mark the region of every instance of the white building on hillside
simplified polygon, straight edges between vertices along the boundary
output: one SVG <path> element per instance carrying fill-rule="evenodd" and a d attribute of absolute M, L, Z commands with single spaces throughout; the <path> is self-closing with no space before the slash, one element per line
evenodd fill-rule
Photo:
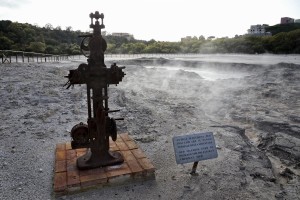
<path fill-rule="evenodd" d="M 289 24 L 294 23 L 294 19 L 289 17 L 282 17 L 281 20 L 281 24 Z"/>
<path fill-rule="evenodd" d="M 300 19 L 297 19 L 293 22 L 296 23 L 300 23 Z"/>
<path fill-rule="evenodd" d="M 113 36 L 120 37 L 124 37 L 128 39 L 129 40 L 130 40 L 134 39 L 133 35 L 128 33 L 117 32 L 115 33 L 110 34 Z"/>
<path fill-rule="evenodd" d="M 259 25 L 251 25 L 250 29 L 248 29 L 248 34 L 251 35 L 262 36 L 267 35 L 271 35 L 271 33 L 270 32 L 266 32 L 266 29 L 265 28 L 269 26 L 266 24 L 262 24 L 264 25 L 257 24 Z"/>

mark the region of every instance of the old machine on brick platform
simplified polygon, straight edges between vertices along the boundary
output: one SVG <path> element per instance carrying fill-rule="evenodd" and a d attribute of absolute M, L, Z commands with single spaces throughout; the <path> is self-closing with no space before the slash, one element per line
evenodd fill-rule
<path fill-rule="evenodd" d="M 71 143 L 72 149 L 83 148 L 88 148 L 87 153 L 77 159 L 77 167 L 80 169 L 89 169 L 106 166 L 119 164 L 125 161 L 119 152 L 111 152 L 109 149 L 109 137 L 111 137 L 114 142 L 117 138 L 117 131 L 116 120 L 121 120 L 124 118 L 115 118 L 109 117 L 109 113 L 120 111 L 118 110 L 110 110 L 108 106 L 108 86 L 112 84 L 119 84 L 125 75 L 125 74 L 122 70 L 126 67 L 118 67 L 115 63 L 108 68 L 106 66 L 104 62 L 104 53 L 107 47 L 107 43 L 103 38 L 100 31 L 105 27 L 103 23 L 104 15 L 97 11 L 90 14 L 91 22 L 90 28 L 93 28 L 93 33 L 88 35 L 82 35 L 83 39 L 81 45 L 81 51 L 87 58 L 87 64 L 85 63 L 80 64 L 77 69 L 69 71 L 68 80 L 67 84 L 68 88 L 73 85 L 78 84 L 86 84 L 87 92 L 87 97 L 88 117 L 87 124 L 81 123 L 74 126 L 71 131 L 71 135 L 72 139 Z"/>

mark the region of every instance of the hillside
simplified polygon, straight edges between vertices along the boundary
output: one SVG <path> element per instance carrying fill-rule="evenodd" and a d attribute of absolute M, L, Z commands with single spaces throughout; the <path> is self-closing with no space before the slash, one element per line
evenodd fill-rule
<path fill-rule="evenodd" d="M 72 31 L 70 26 L 65 29 L 67 30 L 63 30 L 59 27 L 53 28 L 49 23 L 42 28 L 37 26 L 25 23 L 12 22 L 8 20 L 2 20 L 0 23 L 0 49 L 16 50 L 37 52 L 55 54 L 80 54 L 79 44 L 80 44 L 81 39 L 77 36 L 84 33 L 77 31 Z"/>
<path fill-rule="evenodd" d="M 273 26 L 266 27 L 266 31 L 272 33 L 272 35 L 275 35 L 282 32 L 288 32 L 293 31 L 299 29 L 300 29 L 300 23 L 294 23 L 290 24 L 277 24 Z"/>
<path fill-rule="evenodd" d="M 157 41 L 153 40 L 148 41 L 131 39 L 109 35 L 104 37 L 108 43 L 106 53 L 119 54 L 163 53 L 167 54 L 170 53 L 174 54 L 183 53 L 234 53 L 257 54 L 265 53 L 286 54 L 300 54 L 300 25 L 295 24 L 287 26 L 271 26 L 268 30 L 272 32 L 274 36 L 265 36 L 261 37 L 245 35 L 232 38 L 227 37 L 214 39 L 202 37 L 202 35 L 198 37 L 195 36 L 178 42 Z M 68 27 L 64 30 L 59 26 L 54 28 L 51 24 L 47 24 L 43 27 L 28 24 L 24 24 L 3 19 L 0 23 L 0 50 L 11 50 L 37 52 L 51 54 L 68 54 L 73 55 L 80 54 L 80 44 L 82 39 L 77 36 L 87 34 L 80 31 L 73 31 L 72 27 Z"/>

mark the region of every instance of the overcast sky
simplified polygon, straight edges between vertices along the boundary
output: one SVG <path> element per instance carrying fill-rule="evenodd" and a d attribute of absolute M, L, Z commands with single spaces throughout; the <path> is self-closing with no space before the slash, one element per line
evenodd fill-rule
<path fill-rule="evenodd" d="M 262 24 L 274 25 L 280 23 L 280 17 L 288 17 L 300 19 L 300 0 L 82 0 L 80 1 L 70 0 L 0 0 L 0 20 L 10 20 L 15 22 L 35 24 L 42 27 L 49 23 L 54 27 L 61 26 L 62 30 L 69 25 L 75 30 L 88 31 L 90 22 L 89 13 L 97 11 L 104 14 L 105 31 L 109 33 L 116 32 L 126 32 L 134 35 L 136 39 L 148 40 L 153 39 L 160 41 L 180 41 L 180 38 L 187 36 L 200 36 L 233 37 L 237 34 L 245 34 L 251 25 Z"/>

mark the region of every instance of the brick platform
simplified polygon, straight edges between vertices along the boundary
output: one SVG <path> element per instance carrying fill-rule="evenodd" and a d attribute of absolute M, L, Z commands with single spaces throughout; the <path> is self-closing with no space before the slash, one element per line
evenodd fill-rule
<path fill-rule="evenodd" d="M 54 191 L 55 195 L 62 195 L 87 189 L 87 188 L 100 187 L 107 185 L 121 184 L 128 182 L 155 179 L 155 169 L 151 162 L 133 140 L 129 136 L 126 132 L 122 134 L 119 134 L 117 139 L 115 142 L 110 139 L 110 151 L 119 151 L 123 156 L 125 161 L 123 164 L 88 170 L 78 170 L 76 164 L 77 158 L 85 154 L 87 149 L 79 149 L 73 150 L 70 143 L 61 143 L 56 145 L 55 158 L 54 181 Z"/>

